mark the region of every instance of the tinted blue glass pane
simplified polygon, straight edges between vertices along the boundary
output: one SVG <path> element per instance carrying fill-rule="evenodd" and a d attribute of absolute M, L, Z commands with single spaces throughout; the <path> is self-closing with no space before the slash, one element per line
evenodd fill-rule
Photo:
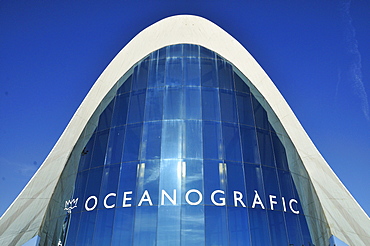
<path fill-rule="evenodd" d="M 165 67 L 166 61 L 167 60 L 163 59 L 157 60 L 157 56 L 155 56 L 150 62 L 150 67 L 148 81 L 148 88 L 164 86 Z M 159 52 L 155 52 L 155 54 L 159 55 Z"/>
<path fill-rule="evenodd" d="M 158 223 L 157 234 L 157 245 L 180 245 L 180 229 L 181 221 L 180 223 L 181 213 L 181 206 L 158 206 Z"/>
<path fill-rule="evenodd" d="M 225 158 L 226 160 L 239 161 L 241 162 L 242 160 L 241 156 L 240 137 L 238 126 L 238 125 L 234 124 L 224 123 L 222 125 L 222 133 L 224 141 Z"/>
<path fill-rule="evenodd" d="M 181 245 L 205 245 L 205 231 L 204 206 L 195 206 L 183 205 L 181 208 Z"/>
<path fill-rule="evenodd" d="M 99 123 L 97 129 L 97 131 L 100 131 L 109 128 L 111 124 L 111 120 L 113 111 L 114 102 L 115 100 L 113 99 L 108 105 L 104 111 L 102 113 L 99 118 Z"/>
<path fill-rule="evenodd" d="M 183 141 L 184 125 L 185 125 L 183 121 L 163 121 L 162 138 L 162 143 L 161 158 L 163 159 L 176 158 L 180 158 L 182 157 Z"/>
<path fill-rule="evenodd" d="M 183 47 L 183 53 L 184 57 L 199 57 L 199 47 L 198 45 L 184 44 Z"/>
<path fill-rule="evenodd" d="M 104 130 L 104 131 L 99 132 L 96 134 L 96 138 L 94 144 L 93 152 L 91 162 L 91 167 L 95 167 L 104 165 L 105 161 L 105 157 L 107 148 L 107 144 L 109 132 L 108 130 Z"/>
<path fill-rule="evenodd" d="M 276 170 L 275 168 L 265 167 L 267 166 L 262 166 L 262 170 L 263 174 L 265 191 L 266 197 L 268 200 L 268 205 L 265 209 L 278 210 L 282 211 L 283 209 L 283 204 L 281 198 Z M 274 203 L 276 202 L 277 204 Z"/>
<path fill-rule="evenodd" d="M 246 185 L 248 193 L 247 194 L 247 199 L 249 203 L 247 206 L 252 207 L 254 201 L 256 201 L 255 206 L 256 209 L 260 209 L 263 208 L 261 204 L 257 203 L 260 200 L 257 200 L 257 194 L 259 195 L 258 196 L 261 200 L 264 207 L 265 209 L 267 206 L 265 196 L 261 166 L 258 165 L 248 164 L 243 166 L 245 167 L 244 168 L 246 180 Z"/>
<path fill-rule="evenodd" d="M 163 88 L 155 88 L 153 89 L 148 89 L 146 95 L 145 119 L 147 121 L 158 120 L 162 120 L 163 116 Z"/>
<path fill-rule="evenodd" d="M 120 166 L 119 164 L 115 164 L 117 165 L 113 165 L 105 166 L 103 170 L 102 177 L 102 182 L 100 192 L 100 198 L 103 198 L 110 193 L 114 193 L 117 194 L 118 182 L 119 182 Z M 115 196 L 112 196 L 107 199 L 107 204 L 108 206 L 117 204 L 118 201 L 117 201 Z M 99 207 L 100 208 L 104 208 L 103 204 L 101 203 L 100 202 Z"/>
<path fill-rule="evenodd" d="M 164 119 L 180 119 L 183 117 L 184 113 L 183 94 L 183 88 L 181 87 L 167 87 L 165 88 L 164 97 Z"/>
<path fill-rule="evenodd" d="M 147 198 L 151 200 L 152 204 L 158 205 L 159 191 L 158 192 L 159 186 L 159 181 L 160 167 L 159 160 L 151 160 L 144 163 L 140 163 L 138 167 L 137 188 L 137 200 L 136 204 L 139 204 L 141 199 L 143 198 L 142 203 L 143 206 L 147 206 L 150 205 L 150 202 L 145 200 Z M 148 192 L 148 197 L 144 196 L 145 190 L 149 191 Z M 168 188 L 168 192 L 169 192 L 174 188 Z"/>
<path fill-rule="evenodd" d="M 133 207 L 126 207 L 124 208 L 117 208 L 115 213 L 115 217 L 114 221 L 112 238 L 111 245 L 114 246 L 128 245 L 132 245 L 133 238 L 133 234 L 134 216 L 135 208 Z"/>
<path fill-rule="evenodd" d="M 152 245 L 155 246 L 156 244 L 157 219 L 157 212 L 158 206 L 141 206 L 136 208 L 135 218 L 134 233 L 134 240 L 133 245 L 138 246 L 148 245 L 148 246 Z"/>
<path fill-rule="evenodd" d="M 214 88 L 202 88 L 202 110 L 203 120 L 215 120 L 219 121 L 220 119 L 220 111 L 219 96 L 218 89 Z"/>
<path fill-rule="evenodd" d="M 210 58 L 215 59 L 215 53 L 208 49 L 201 46 L 199 46 L 200 50 L 200 57 L 203 58 Z"/>
<path fill-rule="evenodd" d="M 132 83 L 132 76 L 134 75 L 130 75 L 124 82 L 119 89 L 118 88 L 117 95 L 118 95 L 129 92 L 131 91 Z"/>
<path fill-rule="evenodd" d="M 130 163 L 125 163 L 121 165 L 119 184 L 118 188 L 117 199 L 115 199 L 119 202 L 117 202 L 116 207 L 122 207 L 123 205 L 124 196 L 126 195 L 126 202 L 125 202 L 127 206 L 133 206 L 137 203 L 135 198 L 136 190 L 136 183 L 138 164 L 137 162 L 132 162 Z M 124 193 L 127 192 L 127 194 Z"/>
<path fill-rule="evenodd" d="M 218 83 L 217 79 L 215 59 L 207 59 L 201 58 L 200 63 L 201 61 L 201 82 L 202 86 L 213 87 L 218 87 Z"/>
<path fill-rule="evenodd" d="M 200 86 L 201 82 L 200 71 L 200 64 L 199 59 L 196 55 L 196 57 L 188 58 L 184 58 L 184 64 L 183 62 L 184 70 L 184 85 L 189 86 Z"/>
<path fill-rule="evenodd" d="M 240 128 L 241 136 L 243 159 L 244 162 L 255 163 L 259 164 L 260 162 L 259 152 L 257 142 L 256 131 L 254 127 L 252 127 L 241 125 Z"/>
<path fill-rule="evenodd" d="M 130 103 L 128 118 L 128 123 L 133 123 L 142 122 L 143 120 L 145 105 L 146 90 L 141 90 L 140 91 L 136 91 L 132 92 L 131 96 Z"/>
<path fill-rule="evenodd" d="M 311 237 L 307 223 L 306 218 L 305 216 L 300 215 L 299 218 L 300 225 L 302 234 L 302 238 L 303 238 L 304 245 L 313 245 L 312 242 Z"/>
<path fill-rule="evenodd" d="M 199 191 L 203 194 L 204 194 L 203 189 L 203 164 L 201 160 L 186 160 L 182 163 L 182 167 L 181 173 L 183 185 L 183 194 L 181 197 L 182 204 L 188 204 L 186 203 L 184 194 L 190 190 L 195 189 Z M 190 202 L 195 202 L 199 200 L 200 198 L 198 194 L 194 193 L 190 193 L 189 198 Z M 203 198 L 201 202 L 200 204 L 203 204 Z"/>
<path fill-rule="evenodd" d="M 89 168 L 92 154 L 93 152 L 93 148 L 96 134 L 97 133 L 93 134 L 84 148 L 81 153 L 81 156 L 79 166 L 79 171 L 85 170 Z"/>
<path fill-rule="evenodd" d="M 136 67 L 135 66 L 134 76 L 135 74 L 134 81 L 132 87 L 133 90 L 139 90 L 146 89 L 147 85 L 148 76 L 149 58 L 146 58 L 146 59 L 138 63 Z"/>
<path fill-rule="evenodd" d="M 225 60 L 222 58 L 218 56 L 217 57 L 217 69 L 218 73 L 219 87 L 223 89 L 233 90 L 234 88 L 234 82 L 232 74 L 232 68 L 230 64 Z"/>
<path fill-rule="evenodd" d="M 81 215 L 79 229 L 77 235 L 76 241 L 76 245 L 92 245 L 93 240 L 93 236 L 95 224 L 95 220 L 97 211 L 95 209 L 94 211 L 86 212 L 82 212 Z"/>
<path fill-rule="evenodd" d="M 138 157 L 140 145 L 142 134 L 142 124 L 133 124 L 131 125 L 127 125 L 126 130 L 124 146 L 122 161 L 124 162 L 129 161 L 133 161 L 138 160 Z"/>
<path fill-rule="evenodd" d="M 271 241 L 271 245 L 278 246 L 284 245 L 288 245 L 287 237 L 287 233 L 284 219 L 283 212 L 273 211 L 268 211 L 269 226 L 270 230 Z"/>
<path fill-rule="evenodd" d="M 107 149 L 106 164 L 114 164 L 119 163 L 121 162 L 123 146 L 124 139 L 125 133 L 125 126 L 121 126 L 119 127 L 111 128 L 110 130 L 108 144 Z"/>
<path fill-rule="evenodd" d="M 70 219 L 70 223 L 68 228 L 68 232 L 66 240 L 66 244 L 64 245 L 75 245 L 76 240 L 77 236 L 78 229 L 80 221 L 80 217 L 81 213 L 72 213 Z"/>
<path fill-rule="evenodd" d="M 230 244 L 228 245 L 243 246 L 247 246 L 251 245 L 250 242 L 249 226 L 248 221 L 247 209 L 243 208 L 228 207 L 228 222 L 229 238 Z"/>
<path fill-rule="evenodd" d="M 162 124 L 161 120 L 156 122 L 145 122 L 144 125 L 143 132 L 143 136 L 141 150 L 141 158 L 142 160 L 149 159 L 156 159 L 160 158 L 161 150 L 161 140 L 162 128 Z"/>
<path fill-rule="evenodd" d="M 206 159 L 222 159 L 223 157 L 223 150 L 221 134 L 221 126 L 220 122 L 208 121 L 203 121 L 203 157 Z"/>
<path fill-rule="evenodd" d="M 227 165 L 227 182 L 228 180 L 227 189 L 227 204 L 230 206 L 238 206 L 242 207 L 247 206 L 248 203 L 246 199 L 246 194 L 244 176 L 244 171 L 243 167 L 241 163 L 228 162 Z M 238 192 L 237 195 L 234 195 L 234 192 Z"/>
<path fill-rule="evenodd" d="M 73 213 L 78 212 L 80 212 L 83 208 L 83 206 L 82 205 L 84 196 L 86 187 L 86 183 L 88 175 L 88 171 L 84 171 L 86 172 L 82 172 L 78 173 L 76 178 L 74 194 L 72 198 L 75 199 L 79 198 L 79 202 L 78 207 L 72 210 Z"/>
<path fill-rule="evenodd" d="M 226 211 L 226 207 L 206 206 L 205 209 L 205 219 L 206 225 L 205 229 L 206 235 L 206 245 L 228 245 L 228 240 Z"/>
<path fill-rule="evenodd" d="M 227 181 L 226 168 L 226 164 L 218 162 L 219 161 L 204 160 L 204 197 L 204 203 L 208 205 L 215 205 L 211 199 L 211 194 L 216 190 L 222 190 L 225 194 Z M 219 204 L 223 203 L 225 199 L 225 195 L 220 192 L 214 193 L 214 201 Z"/>
<path fill-rule="evenodd" d="M 280 170 L 277 170 L 278 172 L 280 186 L 281 192 L 283 197 L 288 200 L 294 197 L 294 192 L 293 187 L 291 174 L 289 172 Z"/>
<path fill-rule="evenodd" d="M 269 226 L 267 217 L 266 210 L 256 209 L 248 209 L 248 211 L 250 222 L 250 226 L 251 242 L 253 246 L 267 245 L 271 245 L 269 231 Z"/>
<path fill-rule="evenodd" d="M 174 200 L 174 196 L 173 194 L 175 189 L 178 194 L 177 193 L 176 200 L 176 204 L 179 204 L 180 200 L 181 192 L 181 179 L 183 167 L 184 164 L 180 161 L 176 160 L 162 160 L 160 166 L 160 173 L 161 177 L 159 183 L 159 191 L 163 190 L 166 191 Z M 164 197 L 163 202 L 166 205 L 170 205 L 171 203 L 168 199 Z"/>
<path fill-rule="evenodd" d="M 257 133 L 259 148 L 259 150 L 261 158 L 261 164 L 264 165 L 275 167 L 273 152 L 271 139 L 270 134 L 270 132 L 268 131 L 257 129 Z"/>
<path fill-rule="evenodd" d="M 254 126 L 253 111 L 252 107 L 251 102 L 250 94 L 240 93 L 236 93 L 237 102 L 238 112 L 239 122 L 240 124 L 244 124 L 252 126 Z"/>
<path fill-rule="evenodd" d="M 273 146 L 276 164 L 277 168 L 280 168 L 285 170 L 289 170 L 288 163 L 286 155 L 286 152 L 284 147 L 276 133 L 273 133 L 271 134 L 272 138 Z"/>
<path fill-rule="evenodd" d="M 300 228 L 299 219 L 299 215 L 294 214 L 290 213 L 284 213 L 285 218 L 286 222 L 288 238 L 289 244 L 296 245 L 303 245 L 302 237 Z"/>
<path fill-rule="evenodd" d="M 202 122 L 197 120 L 190 120 L 185 122 L 186 127 L 186 131 L 185 150 L 185 157 L 188 158 L 201 158 L 203 154 L 202 141 Z"/>
<path fill-rule="evenodd" d="M 237 112 L 235 94 L 233 91 L 220 90 L 220 101 L 221 113 L 221 117 L 222 121 L 236 123 L 238 122 L 237 117 Z"/>
<path fill-rule="evenodd" d="M 129 103 L 130 93 L 125 93 L 127 94 L 124 94 L 117 96 L 114 108 L 112 122 L 112 126 L 119 126 L 125 124 L 126 124 L 128 108 Z"/>
<path fill-rule="evenodd" d="M 96 224 L 94 234 L 94 239 L 92 243 L 95 246 L 110 245 L 111 241 L 113 226 L 114 219 L 115 209 L 103 209 L 97 211 L 96 221 L 95 224 Z"/>
<path fill-rule="evenodd" d="M 234 73 L 235 89 L 240 92 L 249 93 L 250 91 L 249 87 L 246 84 L 236 73 Z"/>
<path fill-rule="evenodd" d="M 183 77 L 182 58 L 180 57 L 178 58 L 171 58 L 166 60 L 166 76 L 165 81 L 166 85 L 171 86 L 181 86 L 183 83 Z"/>
<path fill-rule="evenodd" d="M 252 101 L 254 113 L 255 119 L 255 123 L 258 128 L 269 130 L 269 126 L 267 114 L 266 112 L 258 101 L 253 97 L 252 96 Z"/>
<path fill-rule="evenodd" d="M 174 45 L 168 46 L 166 47 L 167 51 L 167 52 L 166 56 L 169 57 L 182 57 L 183 55 L 183 46 L 185 45 L 181 44 L 176 44 L 178 45 Z"/>
<path fill-rule="evenodd" d="M 94 196 L 98 197 L 99 195 L 102 178 L 102 175 L 103 167 L 98 167 L 100 168 L 96 168 L 89 170 L 88 175 L 86 186 L 85 195 L 83 201 L 86 201 L 88 197 L 93 196 Z M 91 202 L 87 203 L 90 208 L 94 207 L 94 200 L 90 200 L 90 201 Z M 85 208 L 82 210 L 85 211 Z"/>
<path fill-rule="evenodd" d="M 186 119 L 200 119 L 201 117 L 201 88 L 199 87 L 184 87 L 185 97 L 185 108 L 186 110 L 185 115 Z"/>

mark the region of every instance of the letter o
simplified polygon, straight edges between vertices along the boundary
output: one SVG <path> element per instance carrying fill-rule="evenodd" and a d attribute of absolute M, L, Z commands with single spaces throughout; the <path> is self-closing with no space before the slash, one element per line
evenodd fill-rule
<path fill-rule="evenodd" d="M 85 203 L 85 207 L 86 211 L 90 211 L 96 208 L 98 201 L 97 197 L 95 196 L 91 196 L 88 198 L 87 199 Z M 94 204 L 93 206 L 89 208 L 88 206 L 88 202 L 92 199 L 94 200 Z"/>
<path fill-rule="evenodd" d="M 203 197 L 201 192 L 198 190 L 194 189 L 190 189 L 190 190 L 186 192 L 185 197 L 186 202 L 190 205 L 197 205 L 201 203 Z M 190 193 L 194 193 L 193 192 L 197 193 L 199 197 L 197 201 L 195 202 L 190 201 L 189 198 Z"/>

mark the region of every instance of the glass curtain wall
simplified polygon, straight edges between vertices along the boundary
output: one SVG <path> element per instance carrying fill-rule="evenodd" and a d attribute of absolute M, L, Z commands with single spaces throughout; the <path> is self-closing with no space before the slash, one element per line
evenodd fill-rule
<path fill-rule="evenodd" d="M 237 74 L 233 65 L 212 51 L 196 45 L 182 44 L 165 47 L 152 53 L 135 66 L 132 74 L 123 82 L 113 99 L 100 116 L 98 126 L 82 151 L 72 199 L 79 199 L 76 203 L 69 203 L 70 211 L 66 219 L 60 243 L 68 246 L 99 245 L 244 245 L 250 246 L 265 245 L 313 245 L 300 199 L 290 172 L 285 149 L 281 141 L 283 137 L 276 133 L 269 123 L 266 111 L 251 93 L 249 87 Z"/>

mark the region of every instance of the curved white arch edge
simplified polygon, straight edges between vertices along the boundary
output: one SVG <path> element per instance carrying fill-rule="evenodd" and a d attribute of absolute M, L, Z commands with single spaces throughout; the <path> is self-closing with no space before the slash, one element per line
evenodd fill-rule
<path fill-rule="evenodd" d="M 254 59 L 240 43 L 219 27 L 211 22 L 201 17 L 186 15 L 180 15 L 164 19 L 150 26 L 141 32 L 124 47 L 112 61 L 97 80 L 69 123 L 62 135 L 40 168 L 18 197 L 0 219 L 0 245 L 8 245 L 12 242 L 19 246 L 37 234 L 42 223 L 47 206 L 56 185 L 71 152 L 86 124 L 103 99 L 119 79 L 135 64 L 145 56 L 154 51 L 165 46 L 181 43 L 198 44 L 216 52 L 234 64 L 252 83 L 268 102 L 288 134 L 296 148 L 309 174 L 322 205 L 332 233 L 344 241 L 352 245 L 365 245 L 365 242 L 370 242 L 370 219 L 338 179 L 317 150 L 284 99 L 270 79 Z M 335 201 L 340 201 L 339 206 Z"/>

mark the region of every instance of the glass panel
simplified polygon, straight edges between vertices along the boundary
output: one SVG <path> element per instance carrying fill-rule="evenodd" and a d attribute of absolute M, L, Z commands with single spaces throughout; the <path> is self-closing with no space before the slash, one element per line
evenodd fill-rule
<path fill-rule="evenodd" d="M 271 245 L 275 246 L 288 245 L 287 237 L 287 233 L 285 225 L 284 217 L 282 212 L 274 211 L 268 211 L 269 224 L 271 240 L 272 244 Z"/>
<path fill-rule="evenodd" d="M 257 142 L 256 131 L 254 127 L 252 127 L 241 125 L 240 127 L 241 135 L 241 139 L 243 150 L 242 148 L 243 156 L 243 161 L 246 162 L 259 164 L 260 163 L 260 159 L 258 147 Z"/>
<path fill-rule="evenodd" d="M 130 125 L 127 125 L 126 130 L 125 140 L 123 154 L 122 161 L 124 162 L 129 161 L 133 161 L 138 160 L 139 149 L 141 140 L 142 128 L 142 124 L 134 124 Z"/>
<path fill-rule="evenodd" d="M 181 208 L 181 245 L 205 245 L 205 228 L 204 207 L 202 206 L 197 206 L 183 205 Z"/>
<path fill-rule="evenodd" d="M 200 64 L 199 59 L 196 55 L 196 57 L 188 58 L 184 58 L 184 62 L 183 67 L 184 65 L 184 85 L 189 86 L 199 86 L 201 85 L 200 68 Z"/>
<path fill-rule="evenodd" d="M 204 160 L 204 203 L 207 205 L 217 205 L 214 203 L 220 204 L 225 203 L 225 196 L 227 180 L 226 167 L 226 163 L 221 163 L 217 161 Z M 217 192 L 213 194 L 213 202 L 212 199 L 212 193 L 216 190 L 220 190 L 225 193 Z"/>
<path fill-rule="evenodd" d="M 201 61 L 201 82 L 202 86 L 213 87 L 218 87 L 218 83 L 217 79 L 215 59 L 207 59 L 201 58 L 200 63 Z"/>
<path fill-rule="evenodd" d="M 222 159 L 223 157 L 223 147 L 221 135 L 221 126 L 220 122 L 208 121 L 203 121 L 203 157 L 206 159 Z"/>
<path fill-rule="evenodd" d="M 127 94 L 124 94 L 117 96 L 116 101 L 114 107 L 112 122 L 112 126 L 118 126 L 126 124 L 128 108 L 129 103 L 130 93 L 125 93 Z"/>
<path fill-rule="evenodd" d="M 110 129 L 108 145 L 107 150 L 106 164 L 114 164 L 119 163 L 121 162 L 123 146 L 124 139 L 125 133 L 125 126 L 119 126 L 121 127 L 112 128 Z"/>
<path fill-rule="evenodd" d="M 114 102 L 115 97 L 109 104 L 106 108 L 102 113 L 99 118 L 99 123 L 97 129 L 97 131 L 100 131 L 109 128 L 111 124 L 111 120 L 113 111 Z"/>
<path fill-rule="evenodd" d="M 99 195 L 102 178 L 103 167 L 98 167 L 100 168 L 96 168 L 89 170 L 88 175 L 86 186 L 85 196 L 83 200 L 84 202 L 86 201 L 88 197 L 93 196 L 98 197 Z M 88 207 L 93 208 L 94 206 L 94 201 L 93 199 L 89 199 L 91 200 L 87 203 Z M 83 211 L 85 211 L 85 208 L 83 208 Z M 91 213 L 91 212 L 92 211 L 88 212 Z"/>
<path fill-rule="evenodd" d="M 234 123 L 238 123 L 237 116 L 235 93 L 232 91 L 220 90 L 220 101 L 221 113 L 221 117 L 222 121 L 230 122 Z"/>
<path fill-rule="evenodd" d="M 268 131 L 257 129 L 257 134 L 259 147 L 259 151 L 261 156 L 261 164 L 264 165 L 275 167 L 273 152 L 271 139 L 270 134 L 270 132 Z"/>
<path fill-rule="evenodd" d="M 239 122 L 240 124 L 244 124 L 252 126 L 254 126 L 253 111 L 252 107 L 251 102 L 250 94 L 238 93 L 236 94 L 238 111 Z"/>
<path fill-rule="evenodd" d="M 112 234 L 115 209 L 105 209 L 101 210 L 98 210 L 95 224 L 94 239 L 92 243 L 95 246 L 110 245 L 111 241 Z"/>
<path fill-rule="evenodd" d="M 132 76 L 134 75 L 130 75 L 124 82 L 119 89 L 118 88 L 117 95 L 118 95 L 129 92 L 131 91 L 132 83 Z M 122 81 L 122 78 L 119 80 Z"/>
<path fill-rule="evenodd" d="M 183 47 L 183 53 L 184 57 L 199 57 L 199 46 L 197 45 L 188 44 L 184 44 Z"/>
<path fill-rule="evenodd" d="M 247 201 L 249 201 L 248 207 L 253 207 L 253 203 L 256 210 L 257 209 L 266 208 L 267 204 L 266 202 L 262 175 L 261 168 L 262 167 L 258 165 L 249 164 L 245 165 L 244 164 L 245 177 L 246 185 L 248 193 L 247 194 Z"/>
<path fill-rule="evenodd" d="M 184 122 L 182 121 L 163 121 L 162 140 L 162 147 L 161 158 L 164 159 L 176 158 L 180 158 L 182 157 L 182 153 L 183 145 L 182 147 L 183 140 L 184 126 Z"/>
<path fill-rule="evenodd" d="M 146 95 L 145 119 L 147 121 L 158 120 L 162 120 L 163 116 L 163 88 L 155 88 L 153 89 L 148 89 Z"/>
<path fill-rule="evenodd" d="M 202 143 L 202 125 L 201 121 L 191 120 L 192 121 L 187 121 L 185 122 L 186 128 L 186 140 L 184 144 L 185 150 L 185 157 L 188 158 L 202 158 L 203 154 Z"/>
<path fill-rule="evenodd" d="M 219 87 L 223 89 L 232 90 L 234 89 L 234 83 L 232 75 L 232 70 L 231 66 L 226 60 L 219 56 L 217 56 L 217 69 L 218 73 Z"/>
<path fill-rule="evenodd" d="M 135 195 L 136 193 L 137 171 L 138 167 L 138 163 L 136 162 L 132 162 L 130 163 L 125 163 L 121 165 L 120 176 L 116 201 L 118 201 L 116 205 L 116 207 L 122 207 L 124 202 L 124 196 L 126 196 L 126 199 L 125 206 L 129 207 L 133 207 L 137 203 Z M 137 184 L 140 185 L 140 183 Z"/>
<path fill-rule="evenodd" d="M 180 203 L 180 198 L 182 197 L 181 190 L 182 167 L 182 162 L 177 160 L 162 160 L 160 166 L 160 174 L 161 176 L 159 185 L 159 189 L 160 191 L 164 190 L 166 192 L 174 199 L 174 190 L 176 190 L 176 198 L 175 203 L 178 204 Z M 161 199 L 160 203 L 166 205 L 172 204 L 170 203 L 172 202 L 161 194 L 161 198 L 163 198 L 163 200 Z"/>
<path fill-rule="evenodd" d="M 181 206 L 158 206 L 158 217 L 157 238 L 157 245 L 180 245 L 180 225 Z"/>
<path fill-rule="evenodd" d="M 206 225 L 205 229 L 206 235 L 206 245 L 229 245 L 228 238 L 227 222 L 226 213 L 226 207 L 209 206 L 205 206 L 205 219 Z"/>
<path fill-rule="evenodd" d="M 256 209 L 248 209 L 249 216 L 250 220 L 250 226 L 251 242 L 253 246 L 267 245 L 271 245 L 270 239 L 268 222 L 267 217 L 266 210 Z"/>
<path fill-rule="evenodd" d="M 133 237 L 133 231 L 134 219 L 135 207 L 127 207 L 123 208 L 117 208 L 115 214 L 115 218 L 113 228 L 113 232 L 111 245 L 114 246 L 128 245 L 132 245 Z"/>
<path fill-rule="evenodd" d="M 201 194 L 204 194 L 203 189 L 203 164 L 201 160 L 184 160 L 181 164 L 181 172 L 182 180 L 183 194 L 181 197 L 181 203 L 184 204 L 188 204 L 185 198 L 184 194 L 190 190 L 193 189 L 199 190 Z M 196 202 L 200 199 L 199 195 L 195 192 L 193 193 L 189 193 L 188 199 L 192 202 Z M 200 203 L 201 204 L 203 204 L 203 198 Z"/>
<path fill-rule="evenodd" d="M 251 245 L 250 242 L 250 237 L 248 220 L 247 209 L 238 207 L 239 208 L 232 207 L 228 207 L 228 219 L 229 241 L 230 239 L 229 245 L 238 246 L 247 246 Z"/>
<path fill-rule="evenodd" d="M 91 168 L 104 165 L 105 161 L 105 157 L 107 146 L 109 132 L 108 130 L 104 130 L 104 131 L 99 132 L 96 134 L 96 138 L 93 151 L 91 163 Z"/>
<path fill-rule="evenodd" d="M 267 204 L 266 209 L 277 210 L 283 211 L 283 203 L 282 203 L 278 180 L 276 170 L 275 168 L 265 167 L 267 166 L 262 166 L 262 170 L 263 174 L 265 191 L 266 197 L 268 201 L 268 206 Z"/>
<path fill-rule="evenodd" d="M 171 58 L 166 60 L 166 75 L 165 82 L 167 86 L 181 86 L 183 83 L 183 77 L 182 58 L 180 57 L 178 58 Z"/>
<path fill-rule="evenodd" d="M 228 180 L 227 189 L 227 205 L 232 206 L 245 207 L 248 203 L 246 199 L 245 181 L 244 176 L 244 171 L 243 167 L 241 163 L 229 162 L 227 164 L 227 182 Z M 235 195 L 234 196 L 234 192 L 240 192 Z"/>
<path fill-rule="evenodd" d="M 202 112 L 203 120 L 215 120 L 220 121 L 220 111 L 219 96 L 218 89 L 214 88 L 202 88 Z"/>
<path fill-rule="evenodd" d="M 269 126 L 267 114 L 266 112 L 258 101 L 252 96 L 252 101 L 254 113 L 255 119 L 255 123 L 257 127 L 262 129 L 269 130 Z"/>
<path fill-rule="evenodd" d="M 74 213 L 79 212 L 83 209 L 83 206 L 79 205 L 83 203 L 83 202 L 87 181 L 89 171 L 85 171 L 77 174 L 75 185 L 74 195 L 73 195 L 72 199 L 79 199 L 79 203 L 77 207 L 71 211 Z"/>
<path fill-rule="evenodd" d="M 183 109 L 184 111 L 183 96 L 183 88 L 181 87 L 166 87 L 164 94 L 164 119 L 182 119 L 182 118 L 184 114 Z"/>
<path fill-rule="evenodd" d="M 201 88 L 199 87 L 184 87 L 185 95 L 185 99 L 186 119 L 200 119 L 201 117 Z"/>
<path fill-rule="evenodd" d="M 159 160 L 153 160 L 138 164 L 137 183 L 137 200 L 136 204 L 140 204 L 140 201 L 142 206 L 146 206 L 150 205 L 149 199 L 154 206 L 159 204 L 158 198 L 159 200 L 159 184 L 160 164 Z M 174 188 L 169 188 L 168 191 L 169 192 Z M 145 191 L 147 191 L 148 195 L 144 195 Z"/>
<path fill-rule="evenodd" d="M 224 123 L 222 125 L 222 133 L 224 141 L 225 157 L 226 160 L 239 161 L 241 162 L 242 160 L 241 156 L 240 137 L 238 126 L 238 125 L 234 124 Z"/>
<path fill-rule="evenodd" d="M 161 141 L 162 127 L 162 123 L 163 122 L 160 121 L 156 122 L 148 122 L 144 123 L 143 134 L 141 149 L 141 160 L 150 159 L 156 159 L 160 158 L 161 150 Z"/>
<path fill-rule="evenodd" d="M 299 221 L 299 216 L 295 214 L 289 213 L 284 213 L 285 218 L 286 220 L 287 232 L 288 236 L 289 244 L 294 245 L 303 245 Z"/>
<path fill-rule="evenodd" d="M 97 211 L 95 209 L 94 211 L 86 212 L 82 212 L 81 215 L 78 233 L 77 232 L 76 244 L 74 245 L 92 245 L 93 240 L 93 236 L 95 224 L 95 220 Z"/>
<path fill-rule="evenodd" d="M 119 179 L 120 170 L 120 166 L 121 165 L 117 164 L 116 165 L 112 165 L 104 167 L 102 175 L 102 182 L 100 190 L 100 194 L 99 198 L 101 199 L 105 198 L 105 196 L 111 193 L 113 193 L 117 194 L 118 183 Z M 107 199 L 107 205 L 115 205 L 119 202 L 118 201 L 115 196 L 112 196 Z M 99 203 L 98 209 L 99 208 L 104 208 L 103 203 Z"/>
<path fill-rule="evenodd" d="M 146 89 L 147 85 L 148 76 L 149 58 L 149 57 L 144 60 L 138 63 L 138 64 L 135 68 L 134 74 L 135 76 L 135 80 L 133 83 L 132 89 L 135 90 L 139 90 Z"/>
<path fill-rule="evenodd" d="M 247 93 L 251 92 L 250 91 L 249 87 L 246 84 L 236 73 L 234 73 L 235 87 L 236 90 L 240 92 Z"/>
<path fill-rule="evenodd" d="M 285 149 L 279 138 L 276 133 L 271 133 L 273 145 L 275 158 L 277 168 L 280 168 L 285 170 L 289 170 L 288 163 L 286 155 Z"/>
<path fill-rule="evenodd" d="M 90 166 L 91 157 L 93 152 L 93 148 L 96 134 L 97 133 L 93 134 L 88 142 L 82 151 L 80 160 L 79 167 L 78 171 L 80 171 L 88 169 Z"/>
<path fill-rule="evenodd" d="M 166 60 L 164 59 L 157 60 L 157 56 L 158 56 L 160 52 L 154 52 L 155 55 L 151 56 L 154 60 L 151 60 L 150 62 L 150 66 L 148 82 L 148 88 L 164 86 L 164 82 L 165 68 Z"/>
<path fill-rule="evenodd" d="M 70 223 L 68 227 L 68 232 L 65 245 L 71 245 L 71 246 L 75 245 L 76 240 L 77 238 L 77 234 L 80 221 L 80 217 L 81 213 L 72 213 L 71 216 Z"/>
<path fill-rule="evenodd" d="M 156 206 L 141 206 L 136 208 L 135 218 L 134 233 L 134 240 L 133 245 L 136 246 L 155 246 L 156 244 L 157 219 L 158 207 Z"/>
<path fill-rule="evenodd" d="M 135 91 L 131 93 L 130 106 L 129 108 L 128 121 L 129 124 L 132 123 L 142 122 L 143 120 L 145 105 L 146 90 L 141 90 L 139 91 Z"/>

